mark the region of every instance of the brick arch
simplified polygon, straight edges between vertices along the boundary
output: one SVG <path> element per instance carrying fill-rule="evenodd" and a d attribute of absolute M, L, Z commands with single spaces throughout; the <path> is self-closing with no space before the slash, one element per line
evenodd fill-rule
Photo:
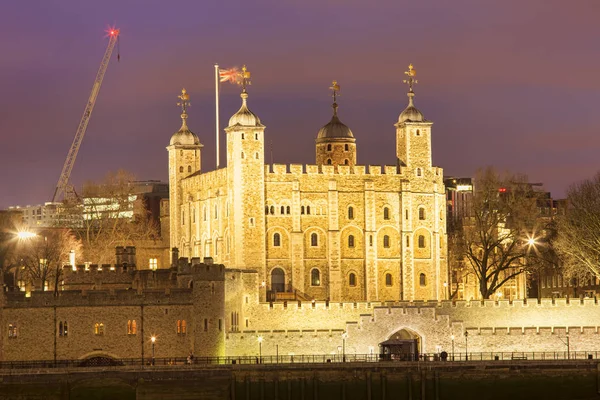
<path fill-rule="evenodd" d="M 104 351 L 93 351 L 91 352 L 85 353 L 85 354 L 79 357 L 78 356 L 78 360 L 84 360 L 97 357 L 103 357 L 118 360 L 122 358 L 113 353 L 108 352 Z"/>
<path fill-rule="evenodd" d="M 362 229 L 355 225 L 345 225 L 340 231 L 340 240 L 341 258 L 364 258 L 365 241 L 364 232 Z M 354 235 L 354 247 L 350 248 L 348 245 L 349 236 Z"/>
<path fill-rule="evenodd" d="M 418 228 L 413 235 L 413 253 L 415 258 L 422 259 L 428 259 L 432 257 L 432 234 L 428 229 L 424 228 Z M 425 240 L 425 247 L 420 249 L 419 244 L 419 236 L 424 236 Z"/>
<path fill-rule="evenodd" d="M 280 226 L 273 226 L 266 230 L 266 258 L 286 259 L 290 257 L 291 242 L 290 233 L 286 227 Z M 281 247 L 273 247 L 273 236 L 275 233 L 279 233 L 281 238 Z"/>
<path fill-rule="evenodd" d="M 305 258 L 327 258 L 327 248 L 328 244 L 327 239 L 327 232 L 323 229 L 319 227 L 315 226 L 311 226 L 303 231 L 304 253 Z M 311 245 L 311 233 L 318 233 L 318 247 L 312 247 Z"/>
<path fill-rule="evenodd" d="M 378 257 L 387 258 L 399 258 L 401 251 L 401 247 L 400 242 L 401 238 L 399 230 L 395 227 L 391 225 L 384 225 L 377 230 L 375 237 L 375 243 Z M 385 236 L 389 236 L 389 247 L 386 248 L 384 245 Z"/>

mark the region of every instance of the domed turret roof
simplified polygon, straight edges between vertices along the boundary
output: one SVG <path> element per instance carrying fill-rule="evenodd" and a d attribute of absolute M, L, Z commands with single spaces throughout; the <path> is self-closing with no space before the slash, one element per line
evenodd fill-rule
<path fill-rule="evenodd" d="M 170 140 L 170 145 L 181 145 L 186 146 L 197 145 L 201 145 L 198 136 L 190 130 L 187 125 L 186 121 L 188 117 L 187 112 L 187 108 L 189 105 L 189 100 L 190 96 L 185 89 L 182 89 L 181 95 L 177 96 L 181 100 L 178 104 L 182 109 L 181 120 L 182 118 L 182 125 L 179 131 L 174 134 L 173 135 Z"/>
<path fill-rule="evenodd" d="M 230 118 L 229 123 L 230 127 L 235 125 L 259 127 L 263 126 L 258 116 L 248 109 L 247 103 L 248 93 L 244 90 L 241 94 L 242 104 L 239 110 Z"/>
<path fill-rule="evenodd" d="M 408 92 L 409 101 L 408 105 L 402 112 L 399 116 L 398 123 L 408 122 L 425 122 L 426 120 L 423 115 L 423 113 L 416 108 L 413 103 L 414 92 Z"/>
<path fill-rule="evenodd" d="M 333 115 L 329 123 L 328 123 L 319 130 L 317 137 L 317 142 L 327 141 L 328 139 L 339 140 L 348 139 L 352 141 L 355 141 L 353 134 L 349 127 L 342 123 L 337 114 L 337 110 L 338 106 L 335 102 L 333 105 Z"/>

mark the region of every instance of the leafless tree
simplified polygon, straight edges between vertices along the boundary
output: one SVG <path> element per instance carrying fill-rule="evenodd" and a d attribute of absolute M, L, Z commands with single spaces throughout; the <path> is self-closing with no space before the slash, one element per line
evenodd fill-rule
<path fill-rule="evenodd" d="M 563 271 L 566 276 L 582 276 L 590 273 L 600 278 L 600 171 L 592 178 L 573 185 L 567 191 L 568 206 L 565 215 L 557 217 L 557 235 L 554 245 L 562 263 Z"/>
<path fill-rule="evenodd" d="M 537 206 L 538 195 L 524 176 L 508 173 L 500 175 L 491 167 L 478 172 L 475 179 L 471 213 L 471 217 L 465 218 L 460 228 L 455 231 L 454 243 L 456 256 L 464 257 L 466 267 L 471 269 L 477 280 L 482 298 L 487 299 L 506 284 L 535 265 L 532 260 L 536 255 L 534 240 L 541 232 Z"/>

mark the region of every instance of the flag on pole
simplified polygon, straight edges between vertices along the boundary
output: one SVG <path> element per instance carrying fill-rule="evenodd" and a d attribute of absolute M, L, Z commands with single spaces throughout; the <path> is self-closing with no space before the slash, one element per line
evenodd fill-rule
<path fill-rule="evenodd" d="M 240 73 L 238 69 L 235 66 L 234 68 L 226 69 L 219 69 L 219 81 L 221 82 L 225 82 L 238 83 L 240 77 Z"/>

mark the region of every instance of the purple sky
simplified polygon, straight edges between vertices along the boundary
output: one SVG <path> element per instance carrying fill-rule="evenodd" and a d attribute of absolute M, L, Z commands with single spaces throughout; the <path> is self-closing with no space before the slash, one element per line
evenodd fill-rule
<path fill-rule="evenodd" d="M 592 176 L 599 168 L 600 53 L 598 49 L 600 5 L 599 0 L 497 0 L 408 1 L 394 0 L 281 0 L 123 1 L 40 0 L 4 2 L 0 8 L 0 167 L 2 187 L 0 206 L 38 204 L 51 198 L 108 40 L 103 37 L 105 28 L 112 23 L 121 29 L 121 63 L 111 62 L 70 180 L 77 185 L 103 177 L 107 172 L 121 168 L 134 172 L 139 179 L 167 179 L 167 143 L 180 124 L 176 97 L 184 86 L 192 96 L 188 123 L 204 145 L 202 167 L 205 171 L 215 168 L 213 63 L 226 67 L 247 64 L 253 76 L 249 105 L 267 127 L 266 140 L 272 143 L 274 163 L 314 163 L 314 138 L 331 114 L 328 88 L 333 78 L 341 84 L 340 117 L 355 133 L 359 164 L 394 164 L 395 122 L 407 103 L 402 73 L 411 61 L 418 72 L 416 104 L 433 123 L 433 163 L 444 168 L 446 175 L 471 176 L 478 167 L 490 165 L 528 174 L 531 181 L 541 182 L 559 198 L 570 183 Z M 239 107 L 239 89 L 227 84 L 222 90 L 221 127 Z"/>

